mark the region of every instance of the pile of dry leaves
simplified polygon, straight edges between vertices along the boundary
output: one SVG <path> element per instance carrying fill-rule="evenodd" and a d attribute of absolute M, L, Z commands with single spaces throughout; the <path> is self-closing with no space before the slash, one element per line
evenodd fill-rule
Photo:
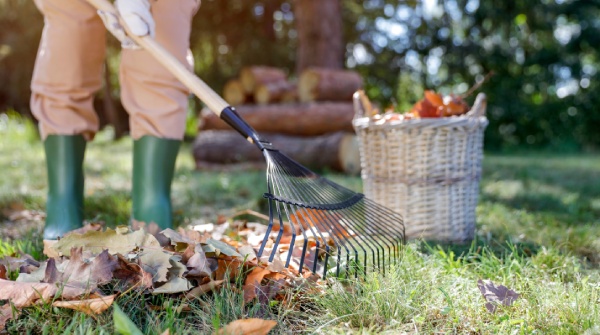
<path fill-rule="evenodd" d="M 286 299 L 285 290 L 303 285 L 318 290 L 322 283 L 317 276 L 308 271 L 301 273 L 292 266 L 286 269 L 279 255 L 269 262 L 268 252 L 258 260 L 256 251 L 266 232 L 266 225 L 241 221 L 202 225 L 186 229 L 158 231 L 156 225 L 145 226 L 134 223 L 134 228 L 122 227 L 102 229 L 101 225 L 90 225 L 69 234 L 60 240 L 45 244 L 44 254 L 48 256 L 48 261 L 38 262 L 28 255 L 0 260 L 0 299 L 11 302 L 0 307 L 0 332 L 4 327 L 6 322 L 22 308 L 50 301 L 53 306 L 77 310 L 91 315 L 101 313 L 108 309 L 119 294 L 132 289 L 141 290 L 146 293 L 179 295 L 183 298 L 193 298 L 221 288 L 224 283 L 233 281 L 242 276 L 244 281 L 243 294 L 245 303 L 255 300 Z M 9 275 L 18 270 L 18 276 L 15 281 L 9 280 Z M 113 294 L 106 295 L 106 287 L 109 282 Z"/>

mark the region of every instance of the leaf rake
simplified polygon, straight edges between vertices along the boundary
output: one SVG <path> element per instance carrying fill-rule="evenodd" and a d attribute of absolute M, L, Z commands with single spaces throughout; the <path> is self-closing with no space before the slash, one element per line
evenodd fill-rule
<path fill-rule="evenodd" d="M 270 262 L 277 258 L 285 262 L 285 267 L 293 267 L 301 273 L 305 270 L 320 274 L 324 278 L 328 276 L 356 276 L 372 271 L 383 271 L 399 257 L 399 250 L 405 240 L 404 227 L 401 215 L 366 198 L 363 194 L 354 192 L 314 173 L 275 148 L 240 117 L 235 110 L 207 85 L 154 40 L 148 36 L 140 37 L 128 34 L 132 38 L 185 85 L 218 116 L 263 152 L 267 165 L 266 173 L 267 191 L 264 195 L 268 202 L 269 220 L 267 231 L 257 254 L 259 258 L 267 256 Z M 112 4 L 106 0 L 88 0 L 96 9 L 118 15 Z"/>

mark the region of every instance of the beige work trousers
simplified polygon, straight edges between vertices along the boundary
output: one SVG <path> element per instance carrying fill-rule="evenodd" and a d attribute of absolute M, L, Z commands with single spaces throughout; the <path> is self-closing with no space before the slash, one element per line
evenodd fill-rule
<path fill-rule="evenodd" d="M 32 83 L 31 109 L 38 122 L 43 140 L 50 134 L 65 135 L 82 135 L 90 141 L 99 129 L 99 120 L 93 107 L 93 95 L 101 88 L 105 49 L 106 30 L 95 9 L 84 0 L 34 0 L 44 16 L 45 24 L 36 60 Z M 146 51 L 124 49 L 121 55 L 120 72 L 121 100 L 130 117 L 131 136 L 135 139 L 148 135 L 162 138 L 183 139 L 189 91 Z M 188 52 L 192 18 L 200 5 L 200 0 L 151 0 L 153 17 L 156 23 L 156 40 L 182 62 L 191 66 Z"/>

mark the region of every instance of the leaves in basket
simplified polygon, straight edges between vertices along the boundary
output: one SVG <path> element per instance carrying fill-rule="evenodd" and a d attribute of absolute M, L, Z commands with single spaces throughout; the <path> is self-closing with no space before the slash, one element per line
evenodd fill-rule
<path fill-rule="evenodd" d="M 469 106 L 464 101 L 461 97 L 452 94 L 448 96 L 443 96 L 433 91 L 427 90 L 424 94 L 424 98 L 414 105 L 410 112 L 414 117 L 425 118 L 445 117 L 464 114 L 469 110 Z"/>

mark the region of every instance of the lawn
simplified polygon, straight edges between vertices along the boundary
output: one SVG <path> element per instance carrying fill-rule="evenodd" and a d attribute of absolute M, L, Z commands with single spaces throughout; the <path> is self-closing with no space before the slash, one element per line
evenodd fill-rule
<path fill-rule="evenodd" d="M 485 158 L 480 200 L 477 210 L 477 238 L 468 245 L 443 245 L 417 241 L 408 243 L 398 264 L 387 276 L 372 275 L 361 281 L 330 280 L 326 288 L 318 293 L 295 292 L 286 303 L 274 303 L 266 310 L 258 304 L 242 305 L 243 298 L 233 283 L 219 291 L 192 302 L 165 296 L 146 297 L 132 290 L 115 301 L 145 334 L 159 334 L 169 327 L 173 334 L 209 333 L 233 320 L 252 317 L 277 320 L 278 324 L 273 333 L 396 334 L 400 333 L 555 334 L 599 334 L 600 328 L 600 156 L 589 154 L 566 155 L 548 154 L 488 154 Z M 18 250 L 43 259 L 41 243 L 45 190 L 45 169 L 42 146 L 33 126 L 17 118 L 0 115 L 0 258 Z M 176 224 L 184 225 L 214 222 L 219 215 L 227 217 L 240 210 L 253 209 L 265 213 L 262 194 L 266 188 L 263 172 L 195 172 L 189 143 L 181 147 L 173 189 Z M 128 223 L 130 206 L 131 139 L 127 138 L 112 142 L 110 130 L 105 130 L 89 145 L 86 154 L 86 219 L 92 222 L 103 222 L 108 226 Z M 33 333 L 112 334 L 115 330 L 111 310 L 95 318 L 47 304 L 29 308 L 16 320 L 9 322 L 6 330 L 11 333 Z M 478 279 L 489 279 L 521 294 L 512 306 L 502 306 L 494 313 L 489 313 L 477 285 Z M 361 178 L 329 174 L 328 178 L 360 192 Z M 180 308 L 184 303 L 191 307 L 185 311 Z"/>

